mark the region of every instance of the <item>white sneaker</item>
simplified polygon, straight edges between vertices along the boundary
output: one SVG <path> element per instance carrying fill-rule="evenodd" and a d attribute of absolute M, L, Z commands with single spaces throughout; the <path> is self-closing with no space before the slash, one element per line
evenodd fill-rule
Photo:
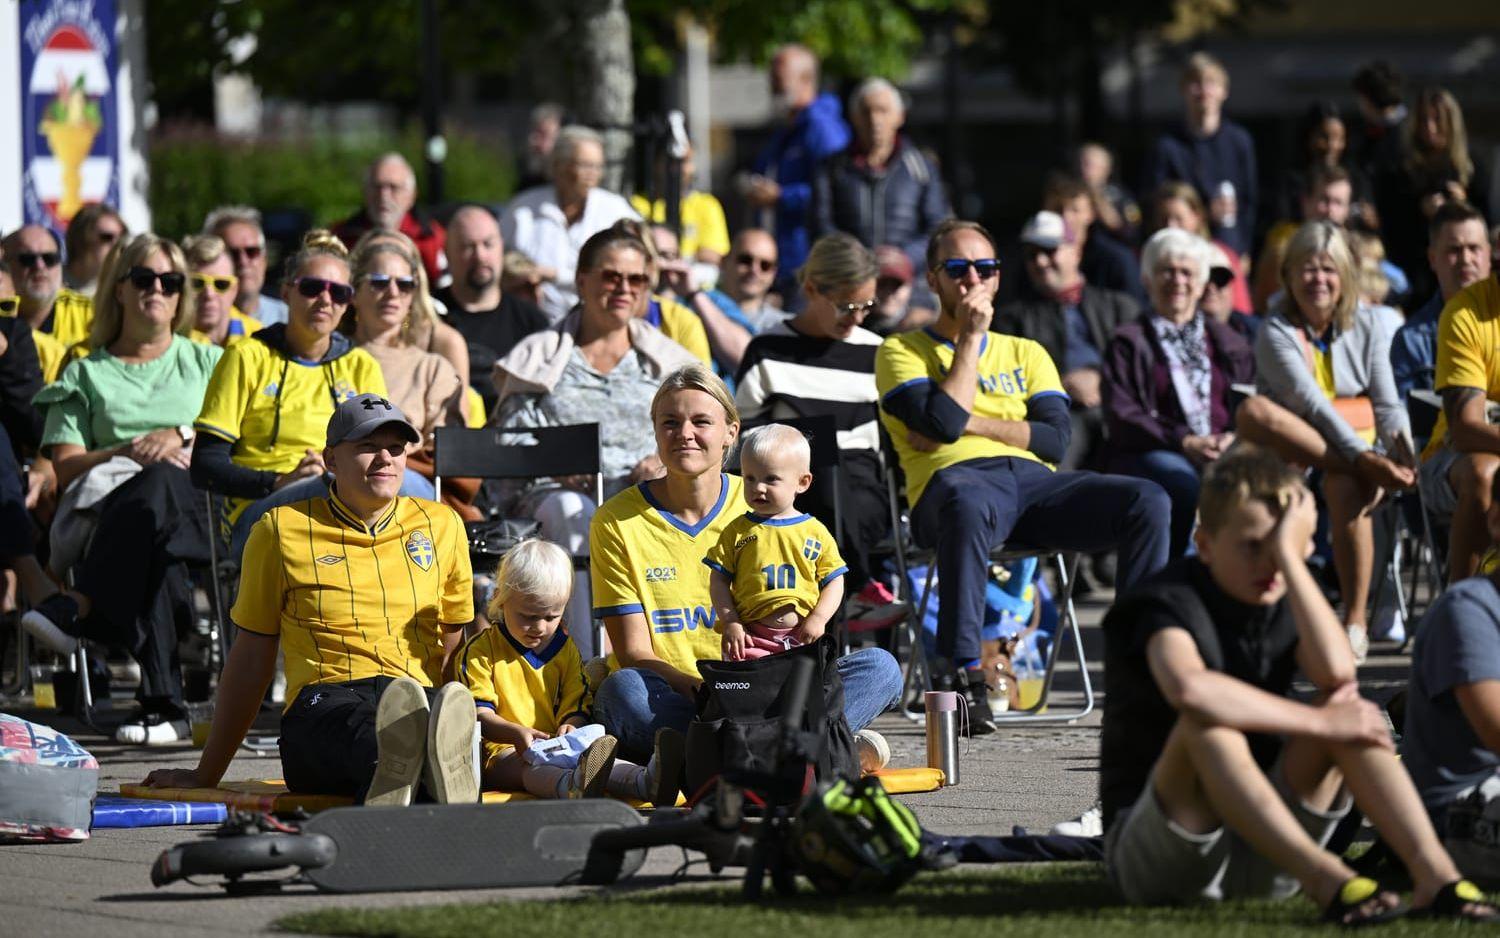
<path fill-rule="evenodd" d="M 480 797 L 473 761 L 473 729 L 477 722 L 476 706 L 468 688 L 456 682 L 448 682 L 434 696 L 426 732 L 425 780 L 429 794 L 439 804 L 476 803 Z"/>
<path fill-rule="evenodd" d="M 134 722 L 130 722 L 118 725 L 113 738 L 118 742 L 129 745 L 141 745 L 154 746 L 167 745 L 191 739 L 191 732 L 187 721 L 183 719 L 173 719 L 163 714 L 151 713 Z"/>
<path fill-rule="evenodd" d="M 861 774 L 870 774 L 883 768 L 889 763 L 891 756 L 889 744 L 882 735 L 866 727 L 853 735 L 859 759 Z"/>
<path fill-rule="evenodd" d="M 1055 836 L 1090 837 L 1102 836 L 1103 832 L 1102 819 L 1102 805 L 1096 804 L 1077 818 L 1059 823 L 1052 828 L 1050 833 Z"/>
<path fill-rule="evenodd" d="M 423 768 L 428 743 L 429 706 L 424 687 L 410 677 L 401 677 L 392 682 L 382 693 L 377 704 L 376 717 L 377 765 L 364 801 L 365 805 L 410 805 Z"/>

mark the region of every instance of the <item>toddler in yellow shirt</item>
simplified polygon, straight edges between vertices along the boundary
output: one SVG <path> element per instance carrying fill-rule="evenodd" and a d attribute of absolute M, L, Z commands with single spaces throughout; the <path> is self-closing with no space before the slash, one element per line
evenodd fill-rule
<path fill-rule="evenodd" d="M 746 432 L 742 445 L 741 462 L 745 499 L 751 510 L 728 524 L 703 561 L 711 568 L 710 591 L 722 637 L 723 656 L 729 661 L 762 657 L 817 640 L 843 600 L 843 575 L 848 571 L 832 535 L 819 520 L 794 508 L 795 497 L 811 487 L 810 446 L 801 432 L 783 424 L 771 424 Z"/>

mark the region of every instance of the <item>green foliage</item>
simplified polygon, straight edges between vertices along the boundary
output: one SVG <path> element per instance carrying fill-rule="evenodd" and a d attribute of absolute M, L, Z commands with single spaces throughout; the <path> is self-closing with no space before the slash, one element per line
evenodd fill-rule
<path fill-rule="evenodd" d="M 849 78 L 876 75 L 899 78 L 905 75 L 911 57 L 920 50 L 926 30 L 949 10 L 977 12 L 984 6 L 974 0 L 687 0 L 631 0 L 630 9 L 636 31 L 637 59 L 643 69 L 671 61 L 670 54 L 676 47 L 676 16 L 691 13 L 714 35 L 718 57 L 723 60 L 748 59 L 758 63 L 767 61 L 778 45 L 793 41 L 803 43 L 819 55 L 825 76 Z"/>
<path fill-rule="evenodd" d="M 418 171 L 420 186 L 422 161 L 420 135 L 411 132 L 398 140 L 371 138 L 352 140 L 325 138 L 280 142 L 238 141 L 207 134 L 181 133 L 161 136 L 151 144 L 151 205 L 155 231 L 173 239 L 198 230 L 207 212 L 219 204 L 244 203 L 266 210 L 300 208 L 310 213 L 313 224 L 331 224 L 355 212 L 362 203 L 361 182 L 363 172 L 375 155 L 394 149 L 402 152 Z M 471 136 L 451 135 L 445 168 L 446 195 L 449 200 L 494 202 L 507 198 L 516 180 L 511 156 L 507 148 Z"/>

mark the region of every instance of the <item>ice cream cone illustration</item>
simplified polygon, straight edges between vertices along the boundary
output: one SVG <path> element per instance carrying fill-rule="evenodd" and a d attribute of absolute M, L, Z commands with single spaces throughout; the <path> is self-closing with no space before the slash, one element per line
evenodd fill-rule
<path fill-rule="evenodd" d="M 62 191 L 55 211 L 59 219 L 66 222 L 82 207 L 82 166 L 103 123 L 97 103 L 89 100 L 84 88 L 84 77 L 80 74 L 71 85 L 64 74 L 59 73 L 59 93 L 48 106 L 40 127 L 61 167 Z"/>

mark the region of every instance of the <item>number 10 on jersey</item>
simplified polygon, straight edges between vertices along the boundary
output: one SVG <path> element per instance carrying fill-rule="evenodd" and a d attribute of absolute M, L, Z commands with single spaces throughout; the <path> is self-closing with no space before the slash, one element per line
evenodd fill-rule
<path fill-rule="evenodd" d="M 796 589 L 796 571 L 792 564 L 773 565 L 763 566 L 762 571 L 766 577 L 766 590 Z"/>

